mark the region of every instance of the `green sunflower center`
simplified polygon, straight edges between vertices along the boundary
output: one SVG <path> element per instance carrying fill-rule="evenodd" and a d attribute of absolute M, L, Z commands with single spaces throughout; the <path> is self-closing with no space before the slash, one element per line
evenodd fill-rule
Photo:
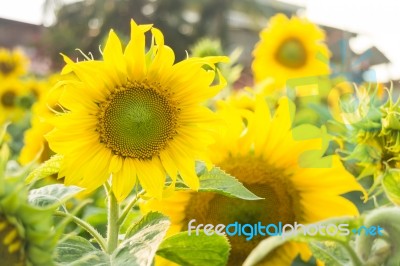
<path fill-rule="evenodd" d="M 176 133 L 178 109 L 169 100 L 156 86 L 148 86 L 147 84 L 133 83 L 128 82 L 125 86 L 120 88 L 110 95 L 106 101 L 100 104 L 98 130 L 100 134 L 100 141 L 106 145 L 115 154 L 124 157 L 136 158 L 146 160 L 158 155 L 160 151 L 164 149 L 170 139 L 172 139 Z"/>
<path fill-rule="evenodd" d="M 8 221 L 5 217 L 0 215 L 0 251 L 1 265 L 23 265 L 23 254 L 21 251 L 22 246 L 22 242 L 19 236 L 16 228 L 11 224 Z"/>
<path fill-rule="evenodd" d="M 16 93 L 14 91 L 10 90 L 7 90 L 1 94 L 0 101 L 2 106 L 10 108 L 14 106 L 15 104 L 16 97 Z"/>
<path fill-rule="evenodd" d="M 274 224 L 278 225 L 279 221 L 283 224 L 292 224 L 300 218 L 301 214 L 301 210 L 299 207 L 298 193 L 295 189 L 288 175 L 281 170 L 269 166 L 263 159 L 248 156 L 250 157 L 231 158 L 218 165 L 227 172 L 240 180 L 244 186 L 260 197 L 264 198 L 264 200 L 254 201 L 248 201 L 229 198 L 218 194 L 208 193 L 197 193 L 192 196 L 186 211 L 187 222 L 195 218 L 197 224 L 229 224 L 237 222 L 240 224 L 256 224 L 260 221 L 262 225 Z M 229 261 L 229 265 L 237 265 L 241 264 L 250 252 L 261 240 L 268 236 L 255 236 L 252 240 L 247 241 L 245 236 L 236 236 L 229 237 L 232 247 L 231 255 Z M 271 229 L 272 234 L 275 229 Z"/>
<path fill-rule="evenodd" d="M 306 49 L 305 48 L 301 41 L 295 38 L 290 38 L 283 42 L 279 47 L 277 51 L 275 56 L 277 61 L 283 65 L 289 68 L 299 68 L 305 65 L 307 57 Z"/>
<path fill-rule="evenodd" d="M 8 75 L 8 74 L 12 73 L 12 72 L 15 68 L 15 64 L 11 62 L 6 62 L 2 61 L 4 62 L 0 62 L 0 72 L 4 74 L 4 75 Z"/>

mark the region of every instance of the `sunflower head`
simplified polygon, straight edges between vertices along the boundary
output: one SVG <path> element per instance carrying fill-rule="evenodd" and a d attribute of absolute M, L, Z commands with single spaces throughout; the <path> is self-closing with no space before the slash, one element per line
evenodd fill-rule
<path fill-rule="evenodd" d="M 363 188 L 355 181 L 354 177 L 347 172 L 336 155 L 322 157 L 324 150 L 323 132 L 311 126 L 302 126 L 292 129 L 292 121 L 294 113 L 294 105 L 286 98 L 282 98 L 273 116 L 263 98 L 257 96 L 254 100 L 253 110 L 238 108 L 229 104 L 222 105 L 218 113 L 227 122 L 228 130 L 221 131 L 215 143 L 211 146 L 213 163 L 242 182 L 244 186 L 263 199 L 258 201 L 245 201 L 229 198 L 213 193 L 177 192 L 171 197 L 160 201 L 154 200 L 147 203 L 142 208 L 162 211 L 171 217 L 172 225 L 170 234 L 187 229 L 188 222 L 194 218 L 198 224 L 229 224 L 237 222 L 241 224 L 256 224 L 260 222 L 263 225 L 283 223 L 293 225 L 295 222 L 305 224 L 316 222 L 331 217 L 345 215 L 358 215 L 357 209 L 352 202 L 342 197 L 342 194 L 355 190 L 364 192 Z M 243 262 L 252 249 L 265 237 L 259 235 L 250 240 L 243 236 L 229 237 L 232 247 L 228 265 L 237 265 Z M 310 258 L 310 252 L 305 244 L 290 243 L 275 252 L 266 265 L 288 265 L 300 253 L 303 259 Z M 313 139 L 299 140 L 298 133 L 314 132 Z M 321 150 L 316 154 L 311 151 Z"/>
<path fill-rule="evenodd" d="M 326 75 L 330 73 L 328 61 L 330 53 L 327 47 L 323 42 L 325 38 L 323 31 L 307 20 L 295 17 L 288 19 L 284 14 L 278 14 L 270 19 L 268 27 L 261 31 L 260 35 L 260 39 L 253 52 L 254 59 L 252 65 L 252 67 L 256 83 L 259 83 L 268 78 L 274 78 L 277 88 L 282 88 L 288 80 L 298 78 L 310 76 Z"/>
<path fill-rule="evenodd" d="M 24 145 L 21 151 L 18 159 L 21 164 L 25 165 L 35 160 L 41 163 L 49 159 L 54 153 L 50 148 L 44 136 L 54 128 L 48 121 L 52 119 L 58 114 L 63 113 L 63 107 L 58 102 L 62 90 L 50 90 L 52 82 L 52 78 L 45 84 L 41 84 L 46 88 L 43 88 L 37 102 L 32 107 L 31 126 L 24 134 Z"/>
<path fill-rule="evenodd" d="M 207 160 L 207 147 L 213 140 L 209 128 L 216 120 L 213 113 L 200 104 L 221 90 L 224 80 L 215 67 L 216 63 L 227 60 L 223 57 L 189 58 L 178 63 L 174 63 L 174 52 L 164 42 L 163 33 L 149 25 L 137 25 L 132 19 L 131 26 L 131 39 L 124 50 L 117 35 L 111 31 L 103 53 L 103 60 L 92 60 L 76 63 L 64 56 L 67 64 L 63 70 L 61 80 L 57 86 L 63 90 L 59 103 L 68 111 L 54 119 L 55 128 L 47 137 L 51 149 L 65 156 L 59 176 L 65 176 L 65 182 L 93 190 L 112 177 L 112 189 L 118 200 L 123 200 L 130 192 L 138 180 L 150 196 L 162 197 L 167 174 L 174 184 L 178 173 L 192 189 L 197 189 L 199 185 L 194 166 L 195 160 Z M 153 42 L 146 52 L 145 35 L 149 30 L 153 36 Z M 221 82 L 215 84 L 215 77 Z"/>
<path fill-rule="evenodd" d="M 21 82 L 15 79 L 8 79 L 4 80 L 1 80 L 0 85 L 0 124 L 4 123 L 6 121 L 15 121 L 22 117 L 24 112 L 24 108 L 22 108 L 20 100 L 24 90 L 23 86 Z"/>
<path fill-rule="evenodd" d="M 20 177 L 8 177 L 5 169 L 8 158 L 8 150 L 7 146 L 3 144 L 0 148 L 0 244 L 0 253 L 2 261 L 2 265 L 8 265 L 12 266 L 21 265 L 53 265 L 52 254 L 56 243 L 52 217 L 52 210 L 39 208 L 30 205 L 27 200 L 27 191 L 23 181 Z"/>
<path fill-rule="evenodd" d="M 17 50 L 11 51 L 7 49 L 3 48 L 0 48 L 0 78 L 18 77 L 26 73 L 27 63 L 28 65 L 28 60 L 27 58 L 21 51 Z"/>

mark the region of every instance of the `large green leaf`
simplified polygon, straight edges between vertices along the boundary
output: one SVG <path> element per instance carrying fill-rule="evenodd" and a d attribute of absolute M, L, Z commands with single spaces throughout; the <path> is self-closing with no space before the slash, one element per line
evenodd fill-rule
<path fill-rule="evenodd" d="M 222 170 L 217 167 L 212 168 L 209 172 L 204 165 L 200 164 L 196 166 L 199 179 L 200 183 L 199 192 L 213 192 L 225 195 L 225 196 L 247 200 L 258 200 L 263 199 L 257 196 L 246 188 L 238 180 Z M 178 182 L 175 187 L 179 190 L 187 190 L 189 189 L 183 182 Z"/>
<path fill-rule="evenodd" d="M 230 247 L 227 237 L 215 234 L 211 235 L 207 235 L 201 230 L 198 235 L 193 235 L 189 236 L 187 232 L 182 232 L 172 236 L 164 240 L 157 251 L 157 255 L 161 256 L 180 265 L 197 266 L 213 266 L 226 265 L 228 259 Z"/>
<path fill-rule="evenodd" d="M 87 240 L 81 237 L 77 236 L 68 236 L 68 238 L 60 243 L 58 245 L 56 249 L 56 255 L 55 259 L 58 265 L 64 266 L 91 266 L 95 265 L 100 266 L 112 266 L 109 255 L 101 251 L 95 247 Z"/>
<path fill-rule="evenodd" d="M 31 204 L 42 207 L 47 206 L 51 207 L 52 206 L 57 206 L 62 204 L 69 199 L 75 195 L 83 190 L 82 188 L 75 186 L 66 186 L 62 184 L 54 184 L 46 186 L 36 189 L 30 191 L 28 196 L 28 200 Z"/>
<path fill-rule="evenodd" d="M 112 254 L 111 259 L 113 265 L 145 266 L 151 266 L 155 255 L 155 254 L 169 227 L 170 223 L 169 219 L 165 216 L 156 212 L 151 212 L 144 217 L 135 225 L 127 230 L 126 238 Z"/>

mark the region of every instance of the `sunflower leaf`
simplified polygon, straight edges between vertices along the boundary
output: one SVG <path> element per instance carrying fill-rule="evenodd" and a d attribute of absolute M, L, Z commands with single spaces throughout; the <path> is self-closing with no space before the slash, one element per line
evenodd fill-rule
<path fill-rule="evenodd" d="M 156 254 L 181 265 L 204 266 L 211 266 L 226 265 L 228 259 L 230 247 L 229 243 L 226 237 L 217 234 L 207 235 L 201 230 L 198 235 L 188 235 L 188 231 L 182 232 L 165 239 L 161 244 Z"/>
<path fill-rule="evenodd" d="M 155 212 L 151 212 L 145 216 L 135 225 L 127 230 L 126 238 L 113 253 L 111 256 L 112 265 L 117 265 L 148 266 L 152 265 L 153 259 L 157 250 L 165 235 L 169 227 L 170 223 L 168 218 L 160 213 Z"/>
<path fill-rule="evenodd" d="M 54 155 L 48 160 L 43 163 L 28 175 L 25 181 L 28 184 L 33 182 L 47 177 L 57 173 L 59 172 L 62 160 L 63 160 L 63 156 L 61 155 Z"/>
<path fill-rule="evenodd" d="M 389 169 L 384 175 L 382 183 L 385 192 L 387 196 L 394 204 L 399 205 L 400 205 L 400 171 L 397 169 Z"/>
<path fill-rule="evenodd" d="M 46 186 L 36 189 L 29 191 L 28 199 L 29 203 L 34 204 L 32 205 L 43 207 L 47 206 L 50 207 L 55 206 L 59 206 L 72 197 L 83 190 L 82 188 L 75 186 L 66 186 L 62 184 L 54 184 Z"/>
<path fill-rule="evenodd" d="M 89 241 L 84 238 L 77 236 L 68 236 L 68 238 L 57 245 L 55 261 L 61 266 L 67 265 L 70 266 L 89 266 L 93 265 L 106 266 L 111 266 L 109 255 L 101 251 L 93 246 Z"/>
<path fill-rule="evenodd" d="M 242 199 L 247 200 L 259 200 L 264 199 L 259 197 L 244 187 L 242 183 L 240 182 L 234 177 L 225 172 L 219 168 L 215 167 L 208 171 L 205 166 L 201 164 L 197 164 L 196 167 L 197 175 L 198 173 L 200 183 L 199 192 L 213 192 L 221 194 L 229 197 Z M 176 186 L 176 190 L 188 190 L 189 188 L 182 182 L 177 181 Z"/>

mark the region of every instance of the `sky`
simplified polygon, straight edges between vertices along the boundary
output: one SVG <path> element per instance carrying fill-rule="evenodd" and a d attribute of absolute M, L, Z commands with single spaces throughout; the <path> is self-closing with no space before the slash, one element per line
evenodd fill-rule
<path fill-rule="evenodd" d="M 376 73 L 378 81 L 386 81 L 389 79 L 400 79 L 400 35 L 396 26 L 400 24 L 400 1 L 394 0 L 286 0 L 279 0 L 283 2 L 293 3 L 305 7 L 305 15 L 312 21 L 319 24 L 339 28 L 361 34 L 361 37 L 353 48 L 362 52 L 363 49 L 369 48 L 370 45 L 374 45 L 386 55 L 393 64 L 390 66 L 376 67 Z M 50 17 L 44 22 L 42 18 L 44 0 L 14 0 L 4 1 L 0 1 L 0 17 L 21 21 L 34 24 L 48 24 L 51 19 Z M 68 0 L 65 2 L 71 2 L 77 0 Z"/>
<path fill-rule="evenodd" d="M 21 21 L 33 24 L 42 24 L 43 4 L 45 0 L 10 0 L 8 1 L 0 1 L 0 17 L 15 20 Z"/>

